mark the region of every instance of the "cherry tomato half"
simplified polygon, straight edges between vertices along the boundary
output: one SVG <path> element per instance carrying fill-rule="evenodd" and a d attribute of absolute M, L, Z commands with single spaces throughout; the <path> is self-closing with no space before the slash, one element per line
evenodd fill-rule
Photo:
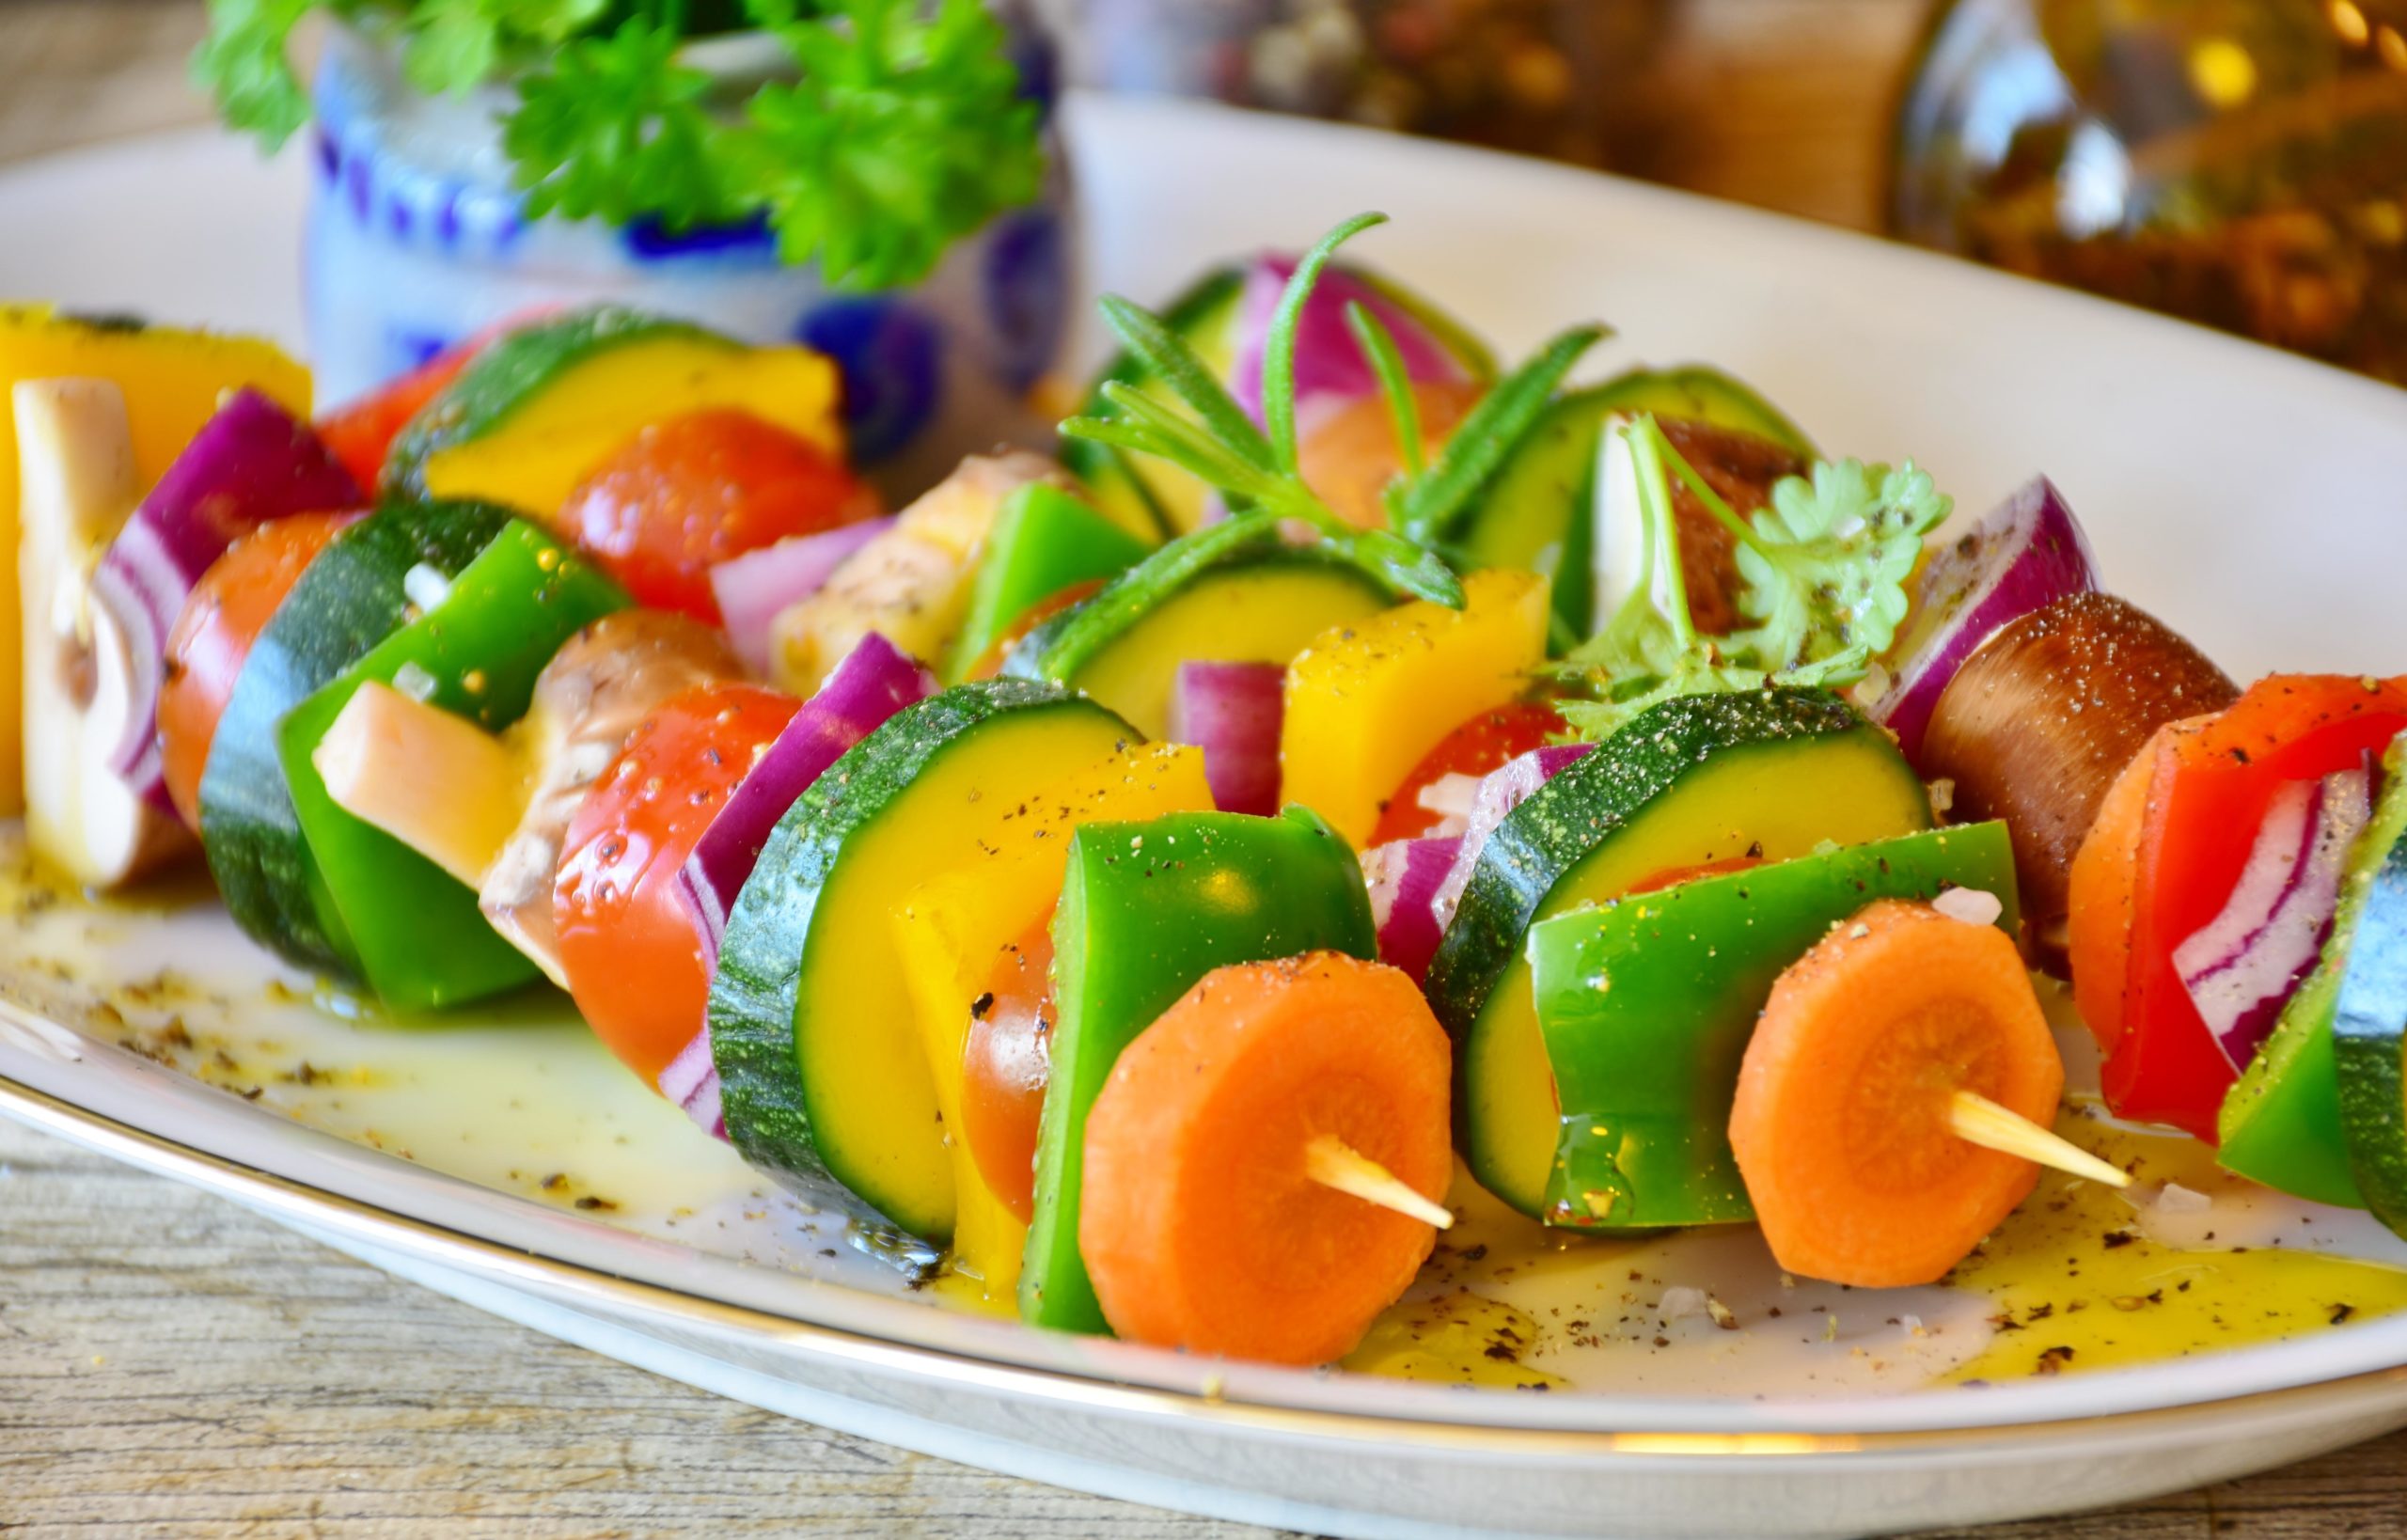
<path fill-rule="evenodd" d="M 637 727 L 571 823 L 554 888 L 554 912 L 561 964 L 579 1012 L 612 1052 L 651 1084 L 701 1028 L 711 982 L 697 931 L 677 893 L 679 871 L 736 785 L 800 707 L 794 698 L 761 685 L 721 683 L 696 686 L 672 697 Z"/>
<path fill-rule="evenodd" d="M 590 474 L 571 494 L 558 517 L 560 530 L 592 556 L 640 605 L 679 611 L 716 625 L 722 620 L 708 579 L 711 566 L 789 537 L 822 532 L 877 514 L 876 495 L 834 456 L 794 432 L 740 410 L 714 408 L 647 426 Z"/>
<path fill-rule="evenodd" d="M 1523 754 L 1542 746 L 1565 731 L 1566 723 L 1550 706 L 1517 702 L 1480 714 L 1460 725 L 1432 748 L 1406 778 L 1385 805 L 1370 843 L 1374 845 L 1424 836 L 1442 821 L 1444 815 L 1420 806 L 1421 791 L 1448 775 L 1485 776 Z"/>
<path fill-rule="evenodd" d="M 1049 1076 L 1049 1035 L 1058 1014 L 1050 974 L 1053 956 L 1049 914 L 1001 953 L 985 994 L 972 1006 L 972 1021 L 964 1053 L 963 1137 L 990 1189 L 1024 1222 L 1032 1218 L 1034 1165 L 1040 1117 Z"/>
<path fill-rule="evenodd" d="M 216 731 L 251 649 L 305 570 L 338 531 L 360 516 L 355 513 L 301 514 L 270 521 L 231 544 L 197 584 L 166 641 L 158 715 L 165 777 L 173 806 L 188 826 L 198 830 L 198 790 Z"/>

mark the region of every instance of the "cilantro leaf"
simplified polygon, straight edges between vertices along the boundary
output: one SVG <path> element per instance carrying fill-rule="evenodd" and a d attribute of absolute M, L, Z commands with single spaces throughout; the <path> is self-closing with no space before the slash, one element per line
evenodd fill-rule
<path fill-rule="evenodd" d="M 1629 448 L 1635 473 L 1641 536 L 1641 579 L 1602 631 L 1566 658 L 1557 671 L 1590 696 L 1558 703 L 1573 730 L 1592 741 L 1609 736 L 1649 706 L 1676 696 L 1754 690 L 1769 686 L 1841 688 L 1864 677 L 1872 657 L 1890 644 L 1908 605 L 1904 589 L 1927 532 L 1944 518 L 1950 505 L 1911 464 L 1897 472 L 1850 462 L 1817 464 L 1812 480 L 1791 477 L 1774 487 L 1771 505 L 1748 521 L 1740 519 L 1684 460 L 1650 416 L 1615 428 Z M 1747 586 L 1738 600 L 1740 613 L 1758 623 L 1727 636 L 1699 636 L 1691 619 L 1671 492 L 1675 476 L 1738 542 L 1738 564 Z"/>
<path fill-rule="evenodd" d="M 308 101 L 291 69 L 288 50 L 292 28 L 317 5 L 317 0 L 209 0 L 209 32 L 192 56 L 194 82 L 211 94 L 229 127 L 258 135 L 270 150 L 279 147 L 309 118 Z"/>
<path fill-rule="evenodd" d="M 1875 654 L 1887 650 L 1909 607 L 1904 585 L 1921 553 L 1924 536 L 1944 520 L 1952 505 L 1911 462 L 1897 469 L 1849 460 L 1814 465 L 1811 480 L 1791 477 L 1774 486 L 1770 505 L 1754 517 L 1752 539 L 1741 541 L 1735 560 L 1747 588 L 1739 601 L 1741 611 L 1758 624 L 1744 636 L 1754 651 L 1784 664 L 1811 661 L 1855 644 Z"/>

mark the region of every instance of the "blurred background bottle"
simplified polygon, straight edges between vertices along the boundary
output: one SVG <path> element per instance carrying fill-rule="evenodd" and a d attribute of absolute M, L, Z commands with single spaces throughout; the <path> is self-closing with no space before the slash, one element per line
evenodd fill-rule
<path fill-rule="evenodd" d="M 2398 383 L 2407 383 L 2407 0 L 1953 0 L 1932 22 L 1896 120 L 1889 214 L 1895 232 L 1932 246 L 2212 324 Z"/>
<path fill-rule="evenodd" d="M 1076 82 L 1114 90 L 1188 96 L 1457 139 L 1594 165 L 1625 165 L 1647 128 L 1643 80 L 1659 50 L 1676 0 L 1049 0 Z"/>

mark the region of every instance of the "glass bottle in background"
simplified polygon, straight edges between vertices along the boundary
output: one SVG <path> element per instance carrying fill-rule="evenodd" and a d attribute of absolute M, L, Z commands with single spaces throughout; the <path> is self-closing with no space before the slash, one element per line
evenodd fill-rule
<path fill-rule="evenodd" d="M 1188 96 L 1462 140 L 1594 165 L 1627 164 L 1626 149 L 1646 134 L 1641 81 L 1659 50 L 1675 0 L 1049 0 L 1076 82 L 1110 90 Z"/>
<path fill-rule="evenodd" d="M 1897 120 L 1890 212 L 1894 230 L 1911 240 L 2238 332 L 2397 383 L 2407 383 L 2407 0 L 1954 0 L 1933 22 Z"/>

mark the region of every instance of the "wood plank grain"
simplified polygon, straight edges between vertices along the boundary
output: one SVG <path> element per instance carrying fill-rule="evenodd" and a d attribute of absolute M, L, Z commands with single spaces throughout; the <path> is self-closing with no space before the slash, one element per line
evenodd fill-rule
<path fill-rule="evenodd" d="M 380 1274 L 228 1205 L 0 1121 L 0 1532 L 8 1535 L 329 1536 L 379 1540 L 471 1521 L 534 1540 L 601 1534 L 949 1534 L 972 1530 L 1071 1540 L 1235 1540 L 1271 1532 L 1160 1512 L 992 1475 L 753 1411 L 564 1345 Z M 2254 1540 L 2321 1540 L 2391 1533 L 2407 1504 L 2407 1435 L 2288 1470 L 2101 1515 L 1961 1532 L 1965 1540 L 2157 1540 L 2209 1534 Z"/>

